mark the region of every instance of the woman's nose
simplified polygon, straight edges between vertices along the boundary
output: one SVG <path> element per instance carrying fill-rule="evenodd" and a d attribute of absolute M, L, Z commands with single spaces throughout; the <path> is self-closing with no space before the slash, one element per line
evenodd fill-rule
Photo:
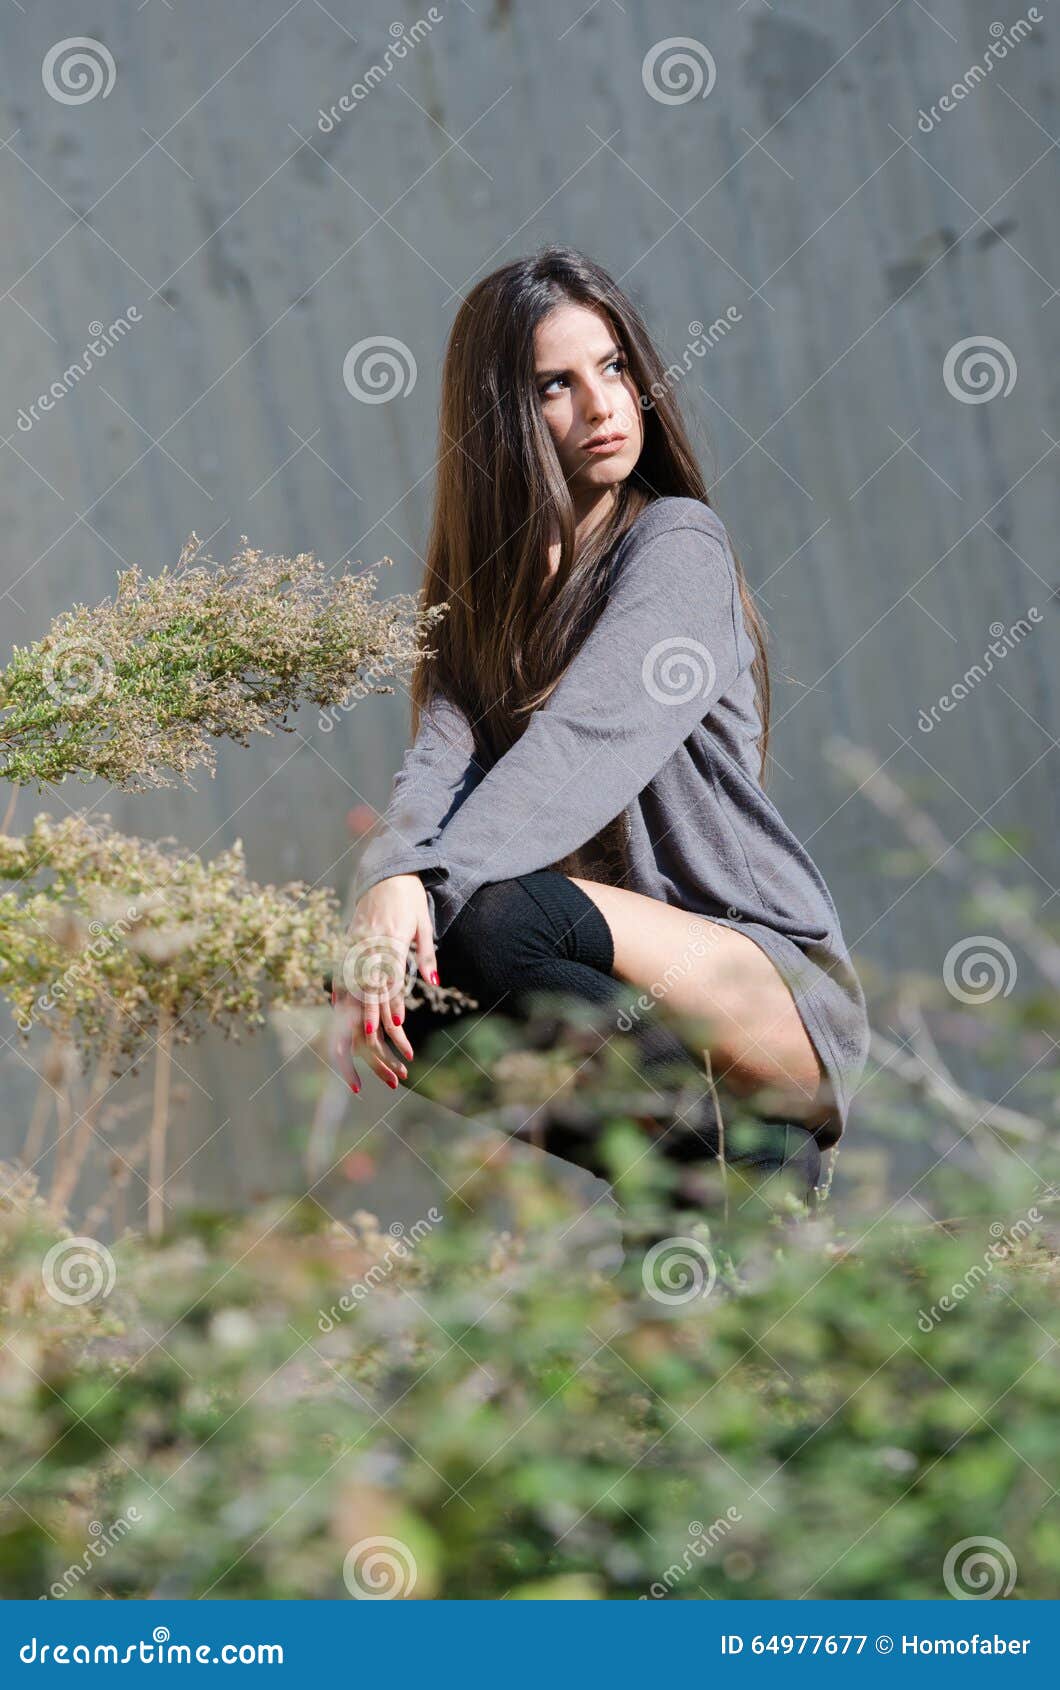
<path fill-rule="evenodd" d="M 605 422 L 611 417 L 613 409 L 611 399 L 607 389 L 601 384 L 596 384 L 590 388 L 586 398 L 586 416 L 588 420 L 597 423 Z"/>

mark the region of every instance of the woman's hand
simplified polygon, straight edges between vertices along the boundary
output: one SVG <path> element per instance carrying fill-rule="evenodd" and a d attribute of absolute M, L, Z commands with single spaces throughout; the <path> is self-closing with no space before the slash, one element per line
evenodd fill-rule
<path fill-rule="evenodd" d="M 348 931 L 348 948 L 334 983 L 335 1051 L 344 1077 L 355 1092 L 361 1088 L 354 1060 L 362 1056 L 381 1079 L 394 1088 L 407 1076 L 407 1068 L 389 1052 L 382 1039 L 383 1032 L 410 1062 L 415 1054 L 403 1030 L 404 990 L 410 950 L 414 942 L 419 972 L 430 983 L 439 984 L 427 893 L 418 874 L 404 874 L 387 878 L 370 887 L 356 906 Z"/>

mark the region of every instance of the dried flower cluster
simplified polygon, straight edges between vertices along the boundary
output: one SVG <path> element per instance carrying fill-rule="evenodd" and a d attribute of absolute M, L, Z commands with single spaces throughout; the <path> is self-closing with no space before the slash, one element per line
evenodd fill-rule
<path fill-rule="evenodd" d="M 321 978 L 342 939 L 336 894 L 295 882 L 279 887 L 257 884 L 246 878 L 241 841 L 208 863 L 168 842 L 150 843 L 114 832 L 107 819 L 71 815 L 58 821 L 40 813 L 25 837 L 0 836 L 0 880 L 15 882 L 17 889 L 0 893 L 0 989 L 24 1034 L 36 1021 L 77 1041 L 84 1055 L 106 1047 L 135 1060 L 155 1041 L 163 1014 L 177 1042 L 187 1043 L 204 1023 L 221 1024 L 227 1032 L 264 1024 L 264 1003 L 322 1003 Z"/>
<path fill-rule="evenodd" d="M 424 648 L 424 638 L 446 607 L 419 610 L 413 595 L 398 595 L 383 603 L 373 600 L 374 571 L 333 576 L 309 553 L 273 557 L 245 545 L 227 566 L 199 556 L 200 542 L 192 534 L 175 569 L 145 580 L 137 566 L 119 573 L 116 597 L 93 608 L 78 606 L 56 618 L 45 638 L 15 652 L 0 676 L 0 779 L 43 785 L 73 775 L 85 782 L 98 777 L 129 791 L 176 785 L 197 765 L 216 771 L 212 739 L 229 738 L 244 746 L 252 732 L 290 731 L 285 716 L 307 701 L 326 708 L 341 702 L 352 689 L 389 693 L 388 679 L 407 670 Z"/>

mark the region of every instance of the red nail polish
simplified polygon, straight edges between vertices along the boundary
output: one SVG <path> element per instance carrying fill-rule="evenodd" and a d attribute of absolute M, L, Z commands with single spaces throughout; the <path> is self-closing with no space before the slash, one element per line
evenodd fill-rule
<path fill-rule="evenodd" d="M 431 982 L 436 985 L 440 984 L 439 976 L 437 971 L 433 971 L 430 976 Z"/>
<path fill-rule="evenodd" d="M 397 1089 L 398 1085 L 398 1081 L 396 1077 L 392 1077 L 388 1080 L 388 1084 L 394 1089 Z"/>
<path fill-rule="evenodd" d="M 350 1082 L 350 1089 L 355 1093 L 359 1093 L 360 1085 Z"/>
<path fill-rule="evenodd" d="M 370 1035 L 373 1031 L 373 1023 L 365 1023 L 365 1031 L 366 1035 Z"/>

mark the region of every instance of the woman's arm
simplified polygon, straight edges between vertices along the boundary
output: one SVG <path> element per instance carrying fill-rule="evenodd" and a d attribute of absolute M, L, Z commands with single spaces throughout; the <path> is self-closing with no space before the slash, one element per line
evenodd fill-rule
<path fill-rule="evenodd" d="M 419 730 L 394 778 L 390 798 L 374 834 L 361 854 L 354 876 L 355 902 L 376 882 L 394 875 L 414 872 L 438 859 L 427 848 L 438 835 L 449 815 L 482 776 L 482 767 L 475 761 L 473 733 L 464 712 L 449 698 L 437 693 L 421 714 Z"/>
<path fill-rule="evenodd" d="M 649 528 L 630 533 L 604 610 L 548 701 L 535 712 L 522 736 L 492 767 L 441 830 L 420 866 L 441 905 L 442 933 L 478 886 L 527 873 L 565 857 L 628 806 L 754 659 L 755 649 L 742 618 L 735 566 L 724 525 L 711 509 L 695 499 L 667 499 L 665 516 L 648 514 Z M 660 518 L 673 524 L 659 531 Z"/>

